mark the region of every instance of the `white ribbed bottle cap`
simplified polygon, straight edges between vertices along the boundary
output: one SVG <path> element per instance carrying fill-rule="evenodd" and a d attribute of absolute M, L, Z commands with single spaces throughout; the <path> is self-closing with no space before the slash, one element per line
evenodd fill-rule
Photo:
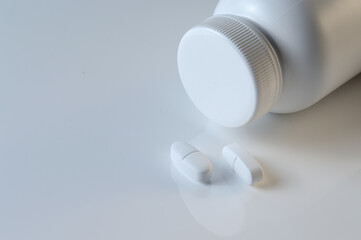
<path fill-rule="evenodd" d="M 280 62 L 275 51 L 270 43 L 258 28 L 247 19 L 231 15 L 216 15 L 188 31 L 181 41 L 178 52 L 178 65 L 180 74 L 185 90 L 198 109 L 208 118 L 222 125 L 230 127 L 236 127 L 244 125 L 258 118 L 268 112 L 277 100 L 282 86 L 282 75 Z"/>

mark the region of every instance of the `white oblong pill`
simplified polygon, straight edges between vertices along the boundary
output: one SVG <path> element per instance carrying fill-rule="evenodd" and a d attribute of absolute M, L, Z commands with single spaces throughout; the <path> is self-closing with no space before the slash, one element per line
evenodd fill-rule
<path fill-rule="evenodd" d="M 174 159 L 183 159 L 188 155 L 195 152 L 198 152 L 198 150 L 189 144 L 184 142 L 176 142 L 172 144 L 171 149 L 171 158 Z"/>
<path fill-rule="evenodd" d="M 250 185 L 257 182 L 261 181 L 263 177 L 263 171 L 257 160 L 252 157 L 249 153 L 240 146 L 238 144 L 234 143 L 223 148 L 222 153 L 224 158 L 228 164 L 237 175 L 246 183 Z"/>
<path fill-rule="evenodd" d="M 184 175 L 188 178 L 195 181 L 200 182 L 207 182 L 210 180 L 212 171 L 212 165 L 210 161 L 200 152 L 195 148 L 189 144 L 184 142 L 177 142 L 171 145 L 171 158 L 176 168 Z"/>

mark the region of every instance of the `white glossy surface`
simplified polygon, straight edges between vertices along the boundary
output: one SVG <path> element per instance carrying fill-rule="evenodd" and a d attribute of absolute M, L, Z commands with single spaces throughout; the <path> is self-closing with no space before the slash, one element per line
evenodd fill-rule
<path fill-rule="evenodd" d="M 359 239 L 361 235 L 359 230 L 361 191 L 359 184 L 361 180 L 361 75 L 356 78 L 308 110 L 290 115 L 278 115 L 270 114 L 242 129 L 228 130 L 209 124 L 195 109 L 182 89 L 175 59 L 179 40 L 185 31 L 211 14 L 217 1 L 100 1 L 2 1 L 0 11 L 1 52 L 0 60 L 0 240 L 101 239 L 258 239 Z M 190 142 L 209 157 L 214 166 L 213 184 L 197 187 L 182 178 L 171 168 L 169 153 L 170 144 L 178 139 Z M 231 175 L 221 159 L 222 146 L 236 141 L 248 150 L 259 160 L 265 171 L 265 181 L 256 187 L 247 187 Z"/>

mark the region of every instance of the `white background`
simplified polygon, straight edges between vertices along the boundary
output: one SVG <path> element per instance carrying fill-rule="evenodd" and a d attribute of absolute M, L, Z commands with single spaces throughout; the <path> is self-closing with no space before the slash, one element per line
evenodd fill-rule
<path fill-rule="evenodd" d="M 270 114 L 246 127 L 239 129 L 225 129 L 208 122 L 191 104 L 182 88 L 177 70 L 176 59 L 177 46 L 185 31 L 211 15 L 216 5 L 217 0 L 177 1 L 154 0 L 112 1 L 93 0 L 33 1 L 2 0 L 0 4 L 0 240 L 109 239 L 312 239 L 360 239 L 361 203 L 361 75 L 352 80 L 310 109 L 291 115 Z M 205 153 L 214 164 L 214 174 L 210 185 L 191 184 L 170 166 L 169 145 L 176 140 L 189 141 Z M 236 141 L 250 151 L 261 163 L 265 172 L 265 181 L 254 187 L 247 187 L 231 173 L 219 156 L 222 146 Z"/>

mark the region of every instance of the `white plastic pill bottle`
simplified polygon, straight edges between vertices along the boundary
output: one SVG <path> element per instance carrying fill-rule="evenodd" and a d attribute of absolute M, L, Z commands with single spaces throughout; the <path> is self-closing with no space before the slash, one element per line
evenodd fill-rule
<path fill-rule="evenodd" d="M 181 41 L 178 52 L 178 67 L 185 90 L 198 109 L 208 118 L 224 126 L 235 127 L 244 125 L 262 116 L 268 112 L 287 113 L 299 111 L 311 106 L 361 71 L 361 0 L 220 0 L 213 16 L 187 32 Z"/>

